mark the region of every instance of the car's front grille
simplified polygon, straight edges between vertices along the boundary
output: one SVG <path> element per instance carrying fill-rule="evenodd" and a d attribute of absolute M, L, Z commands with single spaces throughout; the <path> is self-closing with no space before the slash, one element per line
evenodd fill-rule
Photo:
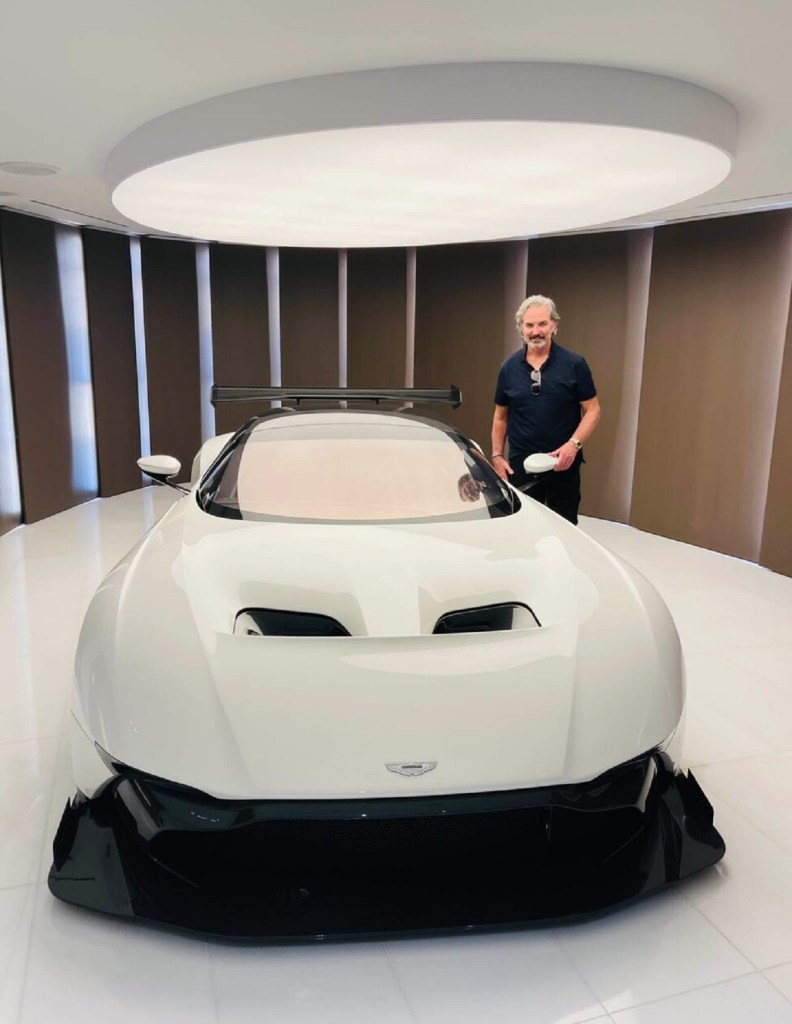
<path fill-rule="evenodd" d="M 187 787 L 125 769 L 93 798 L 70 802 L 56 836 L 49 885 L 54 894 L 72 903 L 127 916 L 136 916 L 213 934 L 284 939 L 498 926 L 595 911 L 688 875 L 720 859 L 725 846 L 712 823 L 712 808 L 693 778 L 677 775 L 664 754 L 651 753 L 616 767 L 589 782 L 525 790 L 407 798 L 324 800 L 221 800 Z"/>
<path fill-rule="evenodd" d="M 322 878 L 352 875 L 383 880 L 416 870 L 427 877 L 475 870 L 484 863 L 499 870 L 563 868 L 567 871 L 602 861 L 642 832 L 645 817 L 635 808 L 620 808 L 603 815 L 586 815 L 564 808 L 539 807 L 489 813 L 410 818 L 330 820 L 268 820 L 226 831 L 163 831 L 152 839 L 149 852 L 163 866 L 198 885 L 226 884 L 228 875 L 273 873 L 282 878 Z"/>

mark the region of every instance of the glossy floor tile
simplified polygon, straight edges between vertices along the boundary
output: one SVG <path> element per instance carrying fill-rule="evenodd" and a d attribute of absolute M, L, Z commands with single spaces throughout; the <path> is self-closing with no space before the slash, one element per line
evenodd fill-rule
<path fill-rule="evenodd" d="M 476 1024 L 483 1021 L 496 1021 L 500 1024 L 523 1024 L 529 1011 L 531 1019 L 575 1024 L 601 1017 L 603 1007 L 547 928 L 483 936 L 471 935 L 439 940 L 431 938 L 388 943 L 388 949 L 395 971 L 407 995 L 416 1021 L 428 1024 Z"/>
<path fill-rule="evenodd" d="M 670 890 L 650 897 L 595 921 L 565 925 L 554 932 L 571 961 L 609 1012 L 663 998 L 671 994 L 705 986 L 752 972 L 754 966 L 678 891 Z"/>
<path fill-rule="evenodd" d="M 792 1020 L 792 1005 L 779 994 L 768 981 L 756 974 L 686 993 L 664 1000 L 616 1013 L 612 1017 L 614 1024 L 711 1024 L 790 1024 Z"/>
<path fill-rule="evenodd" d="M 53 899 L 43 884 L 39 889 L 30 932 L 22 1003 L 18 1019 L 23 1024 L 54 1021 L 64 1024 L 79 1024 L 89 1017 L 118 1024 L 148 1021 L 169 1021 L 180 1024 L 214 1024 L 217 1018 L 206 943 L 187 937 L 134 927 L 125 927 L 126 922 L 92 913 L 85 913 Z"/>
<path fill-rule="evenodd" d="M 250 1024 L 262 1022 L 298 1024 L 369 1024 L 373 1021 L 383 1024 L 410 1024 L 413 1020 L 405 993 L 400 986 L 382 942 L 276 947 L 211 946 L 210 951 L 211 968 L 217 1003 L 218 1024 Z"/>
<path fill-rule="evenodd" d="M 727 856 L 716 868 L 650 898 L 586 921 L 487 935 L 276 947 L 205 941 L 76 910 L 53 900 L 46 887 L 52 837 L 71 789 L 67 727 L 72 658 L 84 608 L 100 579 L 170 504 L 175 494 L 162 487 L 92 502 L 0 538 L 0 647 L 3 669 L 0 691 L 0 1024 L 58 1024 L 94 1018 L 116 1024 L 143 1022 L 342 1024 L 579 1024 L 583 1022 L 773 1024 L 792 1020 L 792 582 L 745 562 L 601 521 L 583 519 L 582 528 L 632 563 L 655 583 L 674 614 L 687 656 L 689 691 L 685 764 L 692 767 L 716 807 L 716 820 L 727 842 Z"/>
<path fill-rule="evenodd" d="M 0 889 L 25 885 L 36 881 L 47 840 L 46 829 L 59 737 L 0 744 Z"/>
<path fill-rule="evenodd" d="M 713 870 L 687 880 L 680 889 L 708 920 L 746 956 L 755 967 L 762 969 L 792 961 L 792 855 L 770 839 L 718 797 L 713 797 L 716 819 L 727 844 L 727 856 Z"/>
<path fill-rule="evenodd" d="M 792 962 L 769 969 L 764 972 L 764 976 L 782 993 L 792 1002 Z"/>

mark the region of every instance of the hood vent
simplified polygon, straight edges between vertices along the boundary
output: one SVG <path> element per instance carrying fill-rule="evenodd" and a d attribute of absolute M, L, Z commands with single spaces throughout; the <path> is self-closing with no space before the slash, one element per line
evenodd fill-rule
<path fill-rule="evenodd" d="M 328 616 L 317 614 L 282 610 L 249 608 L 239 612 L 235 620 L 234 635 L 253 636 L 325 637 L 338 636 L 350 636 L 348 630 L 336 620 Z"/>
<path fill-rule="evenodd" d="M 540 623 L 529 607 L 520 603 L 503 603 L 445 613 L 438 621 L 433 632 L 437 634 L 485 632 L 490 631 L 503 631 L 538 627 Z"/>

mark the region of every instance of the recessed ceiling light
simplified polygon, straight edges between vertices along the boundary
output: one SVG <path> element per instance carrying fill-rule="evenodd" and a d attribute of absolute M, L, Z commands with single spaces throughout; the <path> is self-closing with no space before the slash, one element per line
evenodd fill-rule
<path fill-rule="evenodd" d="M 107 169 L 115 206 L 132 220 L 173 233 L 240 243 L 332 247 L 416 245 L 516 237 L 572 230 L 636 216 L 681 202 L 711 189 L 729 174 L 736 135 L 736 112 L 724 99 L 695 86 L 662 77 L 614 69 L 569 65 L 504 63 L 384 69 L 278 83 L 209 100 L 163 116 L 132 133 L 111 155 Z"/>
<path fill-rule="evenodd" d="M 61 170 L 57 166 L 39 163 L 22 161 L 9 161 L 0 163 L 0 170 L 6 173 L 31 176 L 43 176 L 57 174 Z"/>

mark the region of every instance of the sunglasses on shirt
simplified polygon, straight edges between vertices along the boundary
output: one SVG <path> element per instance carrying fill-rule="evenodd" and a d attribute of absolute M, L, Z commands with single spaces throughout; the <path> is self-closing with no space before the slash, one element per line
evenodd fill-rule
<path fill-rule="evenodd" d="M 537 395 L 540 393 L 541 383 L 541 371 L 537 369 L 532 369 L 530 375 L 532 381 L 531 388 L 532 395 Z"/>

